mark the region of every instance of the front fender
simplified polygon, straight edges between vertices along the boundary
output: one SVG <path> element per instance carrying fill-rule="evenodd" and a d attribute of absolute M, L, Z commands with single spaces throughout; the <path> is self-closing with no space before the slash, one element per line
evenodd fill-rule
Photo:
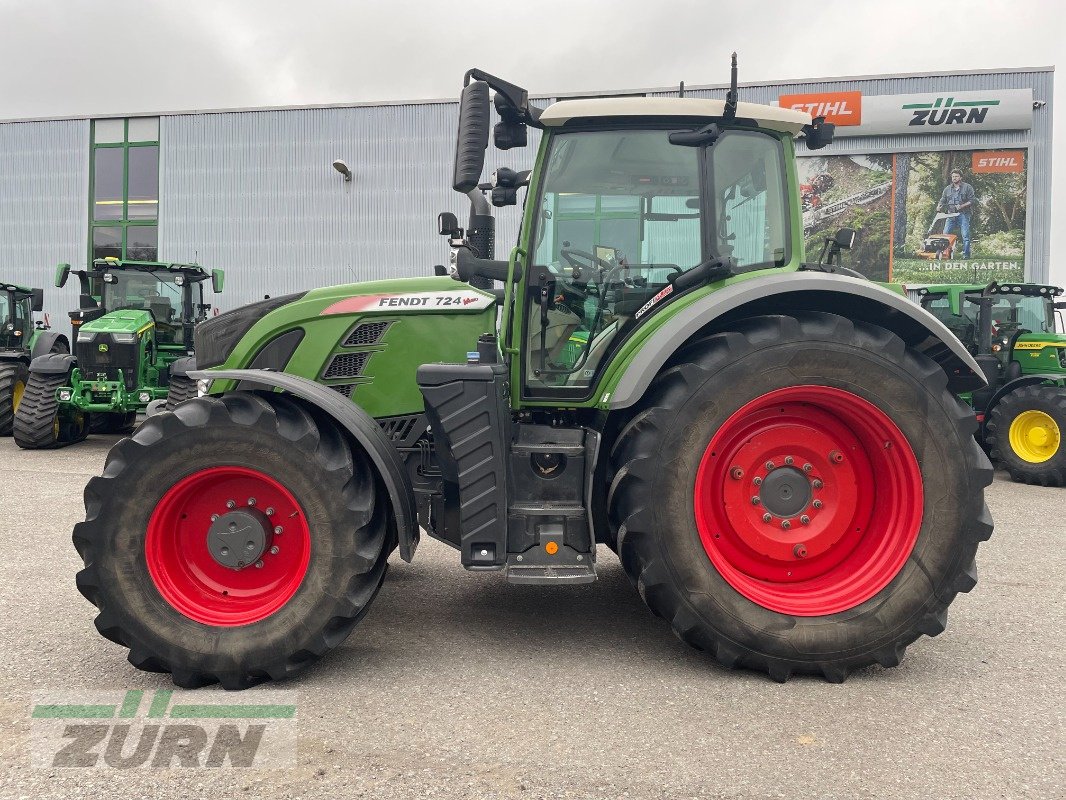
<path fill-rule="evenodd" d="M 651 333 L 629 357 L 607 401 L 610 410 L 629 407 L 640 399 L 654 378 L 677 349 L 704 329 L 727 329 L 729 321 L 762 314 L 787 314 L 802 310 L 826 312 L 879 325 L 899 335 L 907 345 L 920 351 L 938 363 L 948 375 L 948 388 L 955 393 L 969 391 L 987 385 L 981 369 L 965 347 L 945 325 L 912 301 L 867 280 L 829 273 L 795 272 L 742 280 L 705 295 L 680 310 Z"/>
<path fill-rule="evenodd" d="M 413 491 L 407 471 L 399 453 L 374 419 L 361 408 L 332 390 L 313 381 L 288 374 L 265 370 L 233 369 L 189 371 L 188 377 L 195 379 L 247 381 L 258 387 L 280 389 L 314 406 L 332 418 L 361 445 L 373 462 L 387 489 L 395 517 L 401 558 L 409 563 L 412 559 L 420 537 Z"/>
<path fill-rule="evenodd" d="M 53 352 L 53 348 L 57 343 L 61 343 L 65 349 L 66 354 L 70 352 L 70 346 L 68 341 L 64 335 L 55 331 L 44 331 L 37 336 L 34 342 L 31 354 L 31 358 L 36 358 L 42 355 L 48 354 Z"/>
<path fill-rule="evenodd" d="M 68 374 L 77 364 L 76 357 L 70 354 L 62 353 L 49 353 L 33 358 L 30 364 L 30 373 L 49 374 Z"/>
<path fill-rule="evenodd" d="M 1066 380 L 1066 375 L 1050 373 L 1048 374 L 1030 374 L 1019 377 L 1001 386 L 990 398 L 984 410 L 985 419 L 983 424 L 987 422 L 995 406 L 1007 395 L 1023 387 L 1048 383 L 1063 385 Z"/>

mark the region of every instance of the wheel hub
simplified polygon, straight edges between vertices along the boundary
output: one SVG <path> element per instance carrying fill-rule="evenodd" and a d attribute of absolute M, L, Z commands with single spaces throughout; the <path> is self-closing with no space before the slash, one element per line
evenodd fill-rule
<path fill-rule="evenodd" d="M 1050 460 L 1058 451 L 1060 445 L 1061 433 L 1054 419 L 1047 413 L 1035 409 L 1023 411 L 1011 423 L 1008 436 L 1012 449 L 1025 462 L 1037 464 Z"/>
<path fill-rule="evenodd" d="M 212 521 L 207 534 L 207 544 L 208 550 L 215 562 L 222 566 L 237 570 L 256 564 L 270 546 L 273 534 L 271 522 L 265 513 L 256 508 L 243 508 L 222 514 Z"/>
<path fill-rule="evenodd" d="M 777 517 L 788 518 L 798 515 L 809 506 L 813 498 L 813 490 L 810 482 L 802 471 L 793 467 L 786 467 L 772 471 L 764 480 L 759 493 L 760 503 L 767 511 Z"/>

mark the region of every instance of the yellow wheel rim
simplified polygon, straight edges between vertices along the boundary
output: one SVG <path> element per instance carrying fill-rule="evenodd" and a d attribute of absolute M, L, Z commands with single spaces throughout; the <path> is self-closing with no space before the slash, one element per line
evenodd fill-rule
<path fill-rule="evenodd" d="M 1011 424 L 1009 432 L 1009 441 L 1014 452 L 1023 460 L 1030 463 L 1042 463 L 1050 459 L 1058 452 L 1061 442 L 1061 432 L 1055 420 L 1045 412 L 1034 410 L 1028 410 L 1019 414 Z"/>
<path fill-rule="evenodd" d="M 25 385 L 22 381 L 16 381 L 14 385 L 12 399 L 13 411 L 17 411 L 24 393 Z"/>

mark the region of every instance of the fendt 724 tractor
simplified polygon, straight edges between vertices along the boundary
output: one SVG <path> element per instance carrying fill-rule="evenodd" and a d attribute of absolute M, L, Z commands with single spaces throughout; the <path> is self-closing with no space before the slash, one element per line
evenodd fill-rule
<path fill-rule="evenodd" d="M 19 406 L 29 378 L 29 364 L 34 357 L 43 354 L 69 352 L 68 338 L 57 332 L 50 331 L 47 321 L 34 321 L 33 314 L 43 310 L 43 290 L 11 284 L 0 281 L 0 436 L 11 435 L 14 413 Z"/>
<path fill-rule="evenodd" d="M 943 631 L 949 603 L 976 583 L 975 552 L 993 528 L 982 497 L 993 470 L 974 438 L 974 415 L 955 395 L 985 385 L 977 363 L 941 322 L 897 293 L 805 261 L 793 137 L 817 149 L 831 139 L 832 127 L 799 111 L 737 102 L 735 87 L 725 99 L 631 98 L 571 100 L 540 109 L 516 86 L 472 69 L 461 95 L 453 187 L 472 201 L 465 232 L 448 212 L 437 221 L 454 246 L 451 274 L 322 288 L 256 303 L 205 321 L 195 334 L 201 396 L 150 418 L 110 451 L 103 474 L 85 488 L 86 516 L 72 536 L 85 565 L 76 583 L 99 610 L 95 625 L 142 669 L 169 672 L 180 687 L 214 682 L 233 689 L 291 675 L 346 640 L 381 586 L 391 551 L 411 561 L 422 530 L 457 550 L 461 565 L 521 584 L 581 584 L 597 578 L 597 542 L 613 548 L 644 600 L 682 639 L 727 665 L 763 670 L 776 680 L 811 672 L 836 682 L 863 664 L 896 665 L 913 639 Z M 494 220 L 480 181 L 490 134 L 491 90 L 500 120 L 491 134 L 498 150 L 526 144 L 529 126 L 543 131 L 533 170 L 497 169 L 487 190 L 497 206 L 512 205 L 523 187 L 527 193 L 519 240 L 506 260 L 493 258 Z"/>
<path fill-rule="evenodd" d="M 988 285 L 939 285 L 918 289 L 921 305 L 943 321 L 974 354 L 988 381 L 988 385 L 962 397 L 972 405 L 980 423 L 979 436 L 995 461 L 1009 471 L 1014 481 L 1050 486 L 1066 486 L 1066 362 L 1066 333 L 1056 333 L 1056 311 L 1066 310 L 1062 287 L 1024 283 L 992 283 Z"/>
<path fill-rule="evenodd" d="M 171 385 L 194 386 L 186 374 L 193 366 L 193 328 L 206 318 L 211 305 L 204 303 L 203 283 L 210 278 L 216 292 L 222 291 L 222 270 L 208 271 L 194 264 L 124 261 L 109 258 L 94 260 L 91 269 L 75 271 L 81 283 L 79 310 L 70 314 L 76 337 L 74 354 L 64 353 L 37 357 L 31 362 L 29 380 L 14 422 L 14 441 L 24 449 L 52 448 L 84 439 L 89 432 L 116 433 L 132 431 L 138 414 L 153 401 L 166 399 Z M 64 287 L 71 271 L 68 264 L 58 265 L 55 286 Z M 181 399 L 196 393 L 185 390 Z"/>

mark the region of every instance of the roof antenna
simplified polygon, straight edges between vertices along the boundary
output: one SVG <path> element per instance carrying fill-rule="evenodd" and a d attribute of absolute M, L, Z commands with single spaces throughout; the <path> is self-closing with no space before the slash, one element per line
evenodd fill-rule
<path fill-rule="evenodd" d="M 736 115 L 738 98 L 737 71 L 737 53 L 733 51 L 731 63 L 731 79 L 730 88 L 726 97 L 723 118 L 728 121 L 735 119 Z"/>
<path fill-rule="evenodd" d="M 684 98 L 685 86 L 683 79 L 680 83 L 679 88 L 679 98 Z"/>

